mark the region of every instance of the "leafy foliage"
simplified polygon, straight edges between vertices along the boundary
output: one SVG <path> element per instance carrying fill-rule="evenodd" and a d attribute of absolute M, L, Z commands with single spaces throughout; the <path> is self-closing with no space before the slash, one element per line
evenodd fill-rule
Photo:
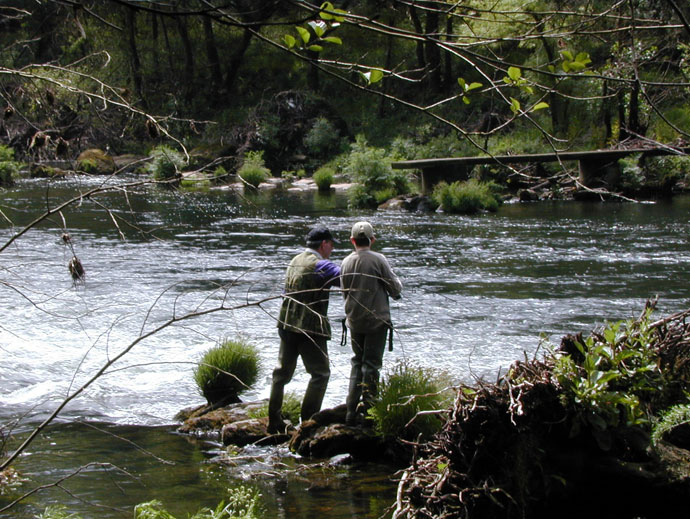
<path fill-rule="evenodd" d="M 14 160 L 14 151 L 11 147 L 0 144 L 0 186 L 10 186 L 14 182 L 14 178 L 18 175 L 20 164 Z"/>
<path fill-rule="evenodd" d="M 334 179 L 335 174 L 332 168 L 324 166 L 320 168 L 314 173 L 313 178 L 318 187 L 319 191 L 327 191 L 329 190 Z"/>
<path fill-rule="evenodd" d="M 386 198 L 409 192 L 409 182 L 404 173 L 392 169 L 390 165 L 391 160 L 384 149 L 369 147 L 366 141 L 362 136 L 358 136 L 347 158 L 344 171 L 348 177 L 360 185 L 350 190 L 349 198 L 351 207 L 367 208 L 373 208 Z"/>
<path fill-rule="evenodd" d="M 661 415 L 658 421 L 654 424 L 652 432 L 652 441 L 653 445 L 658 445 L 661 440 L 679 426 L 690 424 L 690 403 L 680 404 L 671 407 L 663 413 Z"/>
<path fill-rule="evenodd" d="M 301 406 L 301 402 L 302 398 L 295 392 L 290 391 L 285 393 L 281 410 L 281 415 L 285 418 L 289 419 L 291 423 L 298 424 L 300 420 Z M 253 418 L 264 418 L 268 417 L 268 401 L 264 405 L 257 409 L 249 412 L 249 415 Z"/>
<path fill-rule="evenodd" d="M 263 151 L 250 151 L 245 154 L 244 161 L 238 172 L 239 178 L 247 185 L 253 188 L 257 188 L 260 184 L 270 177 L 270 170 L 265 166 L 265 162 L 263 156 Z"/>
<path fill-rule="evenodd" d="M 378 432 L 384 436 L 412 440 L 421 437 L 427 439 L 439 430 L 443 422 L 441 414 L 433 413 L 447 408 L 450 402 L 450 392 L 446 390 L 450 385 L 448 377 L 439 371 L 417 366 L 407 362 L 400 362 L 383 379 L 380 386 L 378 399 L 368 411 L 369 417 L 373 419 Z M 432 412 L 425 414 L 419 414 L 423 412 Z"/>
<path fill-rule="evenodd" d="M 153 176 L 154 180 L 163 181 L 179 180 L 181 176 L 181 172 L 185 165 L 185 161 L 183 155 L 179 152 L 167 146 L 162 145 L 154 148 L 149 155 L 151 159 L 146 169 Z"/>
<path fill-rule="evenodd" d="M 649 406 L 658 394 L 659 398 L 666 393 L 668 381 L 660 369 L 653 338 L 654 329 L 650 327 L 652 309 L 648 308 L 640 319 L 608 323 L 602 332 L 593 334 L 586 338 L 579 336 L 565 342 L 564 354 L 557 354 L 554 373 L 563 391 L 563 403 L 575 410 L 572 426 L 574 435 L 584 426 L 590 428 L 601 445 L 605 446 L 610 439 L 608 430 L 621 426 L 635 426 L 650 423 Z"/>
<path fill-rule="evenodd" d="M 441 206 L 443 210 L 450 213 L 467 214 L 475 214 L 482 210 L 491 211 L 495 212 L 501 204 L 499 193 L 500 187 L 492 182 L 480 182 L 475 179 L 471 179 L 467 181 L 457 181 L 450 184 L 442 182 L 436 185 L 432 193 L 432 199 Z"/>
<path fill-rule="evenodd" d="M 258 519 L 262 517 L 262 509 L 261 496 L 257 491 L 245 486 L 241 486 L 229 489 L 227 502 L 221 501 L 215 509 L 203 508 L 190 517 L 190 519 Z M 134 519 L 175 519 L 175 517 L 164 509 L 162 503 L 157 499 L 134 506 Z"/>
<path fill-rule="evenodd" d="M 194 371 L 194 378 L 201 393 L 211 404 L 229 396 L 236 396 L 253 385 L 257 379 L 259 371 L 259 356 L 256 348 L 242 340 L 232 340 L 226 339 L 205 353 Z"/>
<path fill-rule="evenodd" d="M 341 143 L 341 137 L 339 132 L 334 124 L 324 117 L 318 117 L 306 134 L 303 141 L 307 152 L 316 157 L 325 157 L 338 151 Z"/>

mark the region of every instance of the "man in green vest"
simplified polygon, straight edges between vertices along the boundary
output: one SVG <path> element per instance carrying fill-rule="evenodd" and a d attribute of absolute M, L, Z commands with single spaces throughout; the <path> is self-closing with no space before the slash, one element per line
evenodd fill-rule
<path fill-rule="evenodd" d="M 330 286 L 339 286 L 340 268 L 329 260 L 335 241 L 331 233 L 326 227 L 318 226 L 310 230 L 306 238 L 307 248 L 293 258 L 286 271 L 285 288 L 278 323 L 278 332 L 281 340 L 277 367 L 273 370 L 269 407 L 269 417 L 268 432 L 273 434 L 286 432 L 281 412 L 285 386 L 293 376 L 298 357 L 301 357 L 306 370 L 311 376 L 301 405 L 301 420 L 305 421 L 320 410 L 330 375 L 327 341 L 331 338 L 331 328 L 327 317 Z"/>

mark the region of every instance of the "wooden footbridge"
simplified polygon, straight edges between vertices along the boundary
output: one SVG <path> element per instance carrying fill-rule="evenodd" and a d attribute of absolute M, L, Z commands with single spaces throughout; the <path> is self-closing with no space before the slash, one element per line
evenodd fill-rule
<path fill-rule="evenodd" d="M 472 166 L 482 164 L 502 164 L 556 162 L 578 161 L 579 165 L 579 182 L 585 186 L 594 188 L 596 184 L 615 185 L 620 174 L 618 163 L 618 159 L 628 155 L 639 154 L 643 157 L 665 155 L 690 155 L 690 148 L 656 147 L 641 148 L 558 152 L 535 154 L 484 156 L 441 158 L 423 159 L 393 162 L 391 166 L 395 169 L 417 169 L 421 170 L 422 193 L 429 193 L 434 184 L 442 180 L 450 181 L 468 179 Z"/>

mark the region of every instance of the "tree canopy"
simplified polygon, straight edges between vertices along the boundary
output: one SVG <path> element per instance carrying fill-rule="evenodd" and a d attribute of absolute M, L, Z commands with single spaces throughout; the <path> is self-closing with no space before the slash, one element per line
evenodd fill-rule
<path fill-rule="evenodd" d="M 474 153 L 494 151 L 489 137 L 517 129 L 540 146 L 558 150 L 576 147 L 607 147 L 628 139 L 649 140 L 671 145 L 689 137 L 690 7 L 675 0 L 622 0 L 615 2 L 482 0 L 452 1 L 410 0 L 344 0 L 318 4 L 295 0 L 203 0 L 133 1 L 53 0 L 39 3 L 15 0 L 0 5 L 0 96 L 5 106 L 0 136 L 21 154 L 72 153 L 86 142 L 102 143 L 120 152 L 167 135 L 185 144 L 233 139 L 260 104 L 283 91 L 307 92 L 326 102 L 355 133 L 375 131 L 384 120 L 389 133 L 422 126 L 453 132 L 473 144 Z M 263 140 L 271 140 L 269 128 L 263 128 Z"/>

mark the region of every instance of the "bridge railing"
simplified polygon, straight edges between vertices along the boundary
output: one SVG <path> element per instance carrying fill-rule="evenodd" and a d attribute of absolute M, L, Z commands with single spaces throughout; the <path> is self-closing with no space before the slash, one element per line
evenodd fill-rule
<path fill-rule="evenodd" d="M 626 155 L 639 154 L 646 156 L 673 155 L 690 155 L 690 148 L 658 147 L 641 148 L 554 152 L 535 154 L 503 155 L 422 159 L 392 162 L 391 166 L 395 169 L 417 169 L 421 170 L 422 193 L 429 193 L 437 181 L 444 180 L 466 179 L 469 175 L 471 166 L 483 164 L 506 164 L 579 161 L 579 181 L 583 186 L 592 187 L 596 181 L 612 184 L 620 173 L 618 166 L 618 160 Z"/>

